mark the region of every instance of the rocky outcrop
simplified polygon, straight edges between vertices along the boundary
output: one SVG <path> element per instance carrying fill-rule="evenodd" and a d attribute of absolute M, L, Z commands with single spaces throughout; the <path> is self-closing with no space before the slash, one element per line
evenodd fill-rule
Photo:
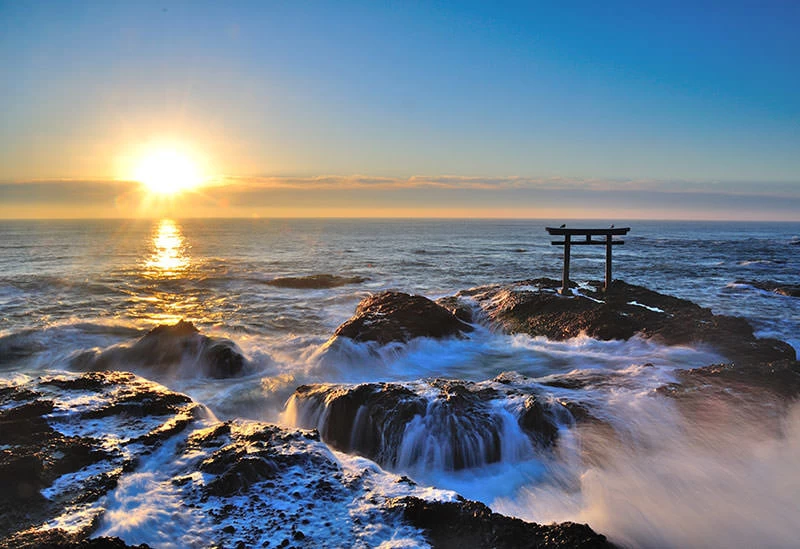
<path fill-rule="evenodd" d="M 393 342 L 406 342 L 414 338 L 421 337 L 439 338 L 460 336 L 473 330 L 472 326 L 463 321 L 450 310 L 422 296 L 387 291 L 365 298 L 356 309 L 355 316 L 337 328 L 334 336 L 350 338 L 355 341 L 364 342 L 373 341 L 383 345 Z"/>
<path fill-rule="evenodd" d="M 426 401 L 416 393 L 400 384 L 386 383 L 368 383 L 359 385 L 304 385 L 297 388 L 289 406 L 296 410 L 298 423 L 304 427 L 317 429 L 326 443 L 340 451 L 356 453 L 385 464 L 395 462 L 405 425 L 415 417 L 425 413 Z"/>
<path fill-rule="evenodd" d="M 614 547 L 605 537 L 596 533 L 587 525 L 568 522 L 559 524 L 541 525 L 528 522 L 494 513 L 486 506 L 478 502 L 468 501 L 446 502 L 431 502 L 412 497 L 404 497 L 391 501 L 391 507 L 396 509 L 407 520 L 424 531 L 431 546 L 437 549 L 461 549 L 471 547 L 490 547 L 498 549 L 553 549 L 560 548 L 605 549 Z"/>
<path fill-rule="evenodd" d="M 661 294 L 640 286 L 614 281 L 608 293 L 601 292 L 599 282 L 592 288 L 574 289 L 574 295 L 569 297 L 559 295 L 556 290 L 561 282 L 550 279 L 537 279 L 521 282 L 512 286 L 493 286 L 477 288 L 459 293 L 460 297 L 474 299 L 486 313 L 490 320 L 509 333 L 526 333 L 533 336 L 543 336 L 556 340 L 571 338 L 583 333 L 598 339 L 627 339 L 637 334 L 669 345 L 686 344 L 705 344 L 713 347 L 730 359 L 743 364 L 770 362 L 784 359 L 795 360 L 795 352 L 791 346 L 779 340 L 756 338 L 749 323 L 744 318 L 713 314 L 710 309 L 701 307 L 689 301 Z"/>
<path fill-rule="evenodd" d="M 211 480 L 205 483 L 202 488 L 204 496 L 228 497 L 247 492 L 253 484 L 282 477 L 291 467 L 298 467 L 320 474 L 325 473 L 333 476 L 339 469 L 327 457 L 325 453 L 311 451 L 310 445 L 305 452 L 281 452 L 286 446 L 301 447 L 320 440 L 318 434 L 312 431 L 285 430 L 274 425 L 227 422 L 193 433 L 189 438 L 184 452 L 193 452 L 211 448 L 214 452 L 199 464 L 199 470 L 212 476 Z"/>
<path fill-rule="evenodd" d="M 734 283 L 751 286 L 758 289 L 790 297 L 800 297 L 800 285 L 782 283 L 774 281 L 748 281 L 738 280 Z"/>
<path fill-rule="evenodd" d="M 800 393 L 800 362 L 792 360 L 783 360 L 773 362 L 753 364 L 745 368 L 738 367 L 734 364 L 718 364 L 675 372 L 680 382 L 667 385 L 659 389 L 661 393 L 677 398 L 683 398 L 712 391 L 730 394 L 745 394 L 754 390 L 766 391 L 770 395 L 785 402 L 792 402 Z"/>
<path fill-rule="evenodd" d="M 580 288 L 573 286 L 573 296 L 562 296 L 558 292 L 562 282 L 553 279 L 539 278 L 502 286 L 487 286 L 470 289 L 434 302 L 424 297 L 397 292 L 384 292 L 365 299 L 359 304 L 355 315 L 336 330 L 335 336 L 380 343 L 405 342 L 417 337 L 459 337 L 471 331 L 474 318 L 473 306 L 477 306 L 487 322 L 510 334 L 521 333 L 562 341 L 583 334 L 600 340 L 628 339 L 636 335 L 670 345 L 708 345 L 738 364 L 753 364 L 796 359 L 796 352 L 787 343 L 774 339 L 755 337 L 752 326 L 742 317 L 719 315 L 690 301 L 666 295 L 618 280 L 613 282 L 608 292 L 602 291 L 600 283 Z"/>
<path fill-rule="evenodd" d="M 164 373 L 177 373 L 186 376 L 199 374 L 215 378 L 226 378 L 240 375 L 245 365 L 245 358 L 234 342 L 226 339 L 211 338 L 202 334 L 191 322 L 180 321 L 174 325 L 159 325 L 132 344 L 116 345 L 103 350 L 94 350 L 83 352 L 72 358 L 70 366 L 82 370 L 107 370 L 123 366 L 131 369 L 144 368 Z"/>
<path fill-rule="evenodd" d="M 407 470 L 422 466 L 427 470 L 458 470 L 503 461 L 513 461 L 532 456 L 536 447 L 551 445 L 557 440 L 559 425 L 570 425 L 573 419 L 565 404 L 545 397 L 533 382 L 521 376 L 502 375 L 494 380 L 480 383 L 442 379 L 409 383 L 371 383 L 356 385 L 307 385 L 299 387 L 289 401 L 288 410 L 296 423 L 305 427 L 318 429 L 324 441 L 339 450 L 365 456 L 390 469 Z"/>
<path fill-rule="evenodd" d="M 303 289 L 324 289 L 362 283 L 368 280 L 368 278 L 357 276 L 340 276 L 328 274 L 316 274 L 314 275 L 295 277 L 281 277 L 270 280 L 265 283 L 268 285 L 282 288 Z"/>
<path fill-rule="evenodd" d="M 131 469 L 138 458 L 186 427 L 192 419 L 197 407 L 188 397 L 167 391 L 163 387 L 126 373 L 114 372 L 95 372 L 76 377 L 47 376 L 23 384 L 0 386 L 0 485 L 0 547 L 36 546 L 41 544 L 72 543 L 84 538 L 92 530 L 97 514 L 85 510 L 114 488 L 123 472 Z M 59 518 L 68 508 L 84 512 L 84 522 L 69 534 L 58 529 L 36 530 L 37 525 Z"/>

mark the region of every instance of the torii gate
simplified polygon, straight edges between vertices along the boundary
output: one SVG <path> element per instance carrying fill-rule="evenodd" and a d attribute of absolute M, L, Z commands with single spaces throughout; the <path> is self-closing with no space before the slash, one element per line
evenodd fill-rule
<path fill-rule="evenodd" d="M 566 295 L 569 289 L 570 249 L 572 245 L 606 245 L 605 280 L 604 292 L 609 290 L 612 280 L 612 246 L 625 244 L 623 240 L 613 240 L 613 236 L 621 236 L 629 233 L 630 227 L 622 228 L 614 228 L 613 224 L 610 229 L 584 229 L 566 228 L 563 224 L 560 228 L 546 227 L 547 232 L 551 235 L 564 236 L 564 241 L 551 241 L 551 245 L 559 245 L 564 247 L 564 259 L 561 294 Z M 572 236 L 583 236 L 586 240 L 572 240 Z M 594 240 L 591 236 L 605 236 L 605 239 Z"/>

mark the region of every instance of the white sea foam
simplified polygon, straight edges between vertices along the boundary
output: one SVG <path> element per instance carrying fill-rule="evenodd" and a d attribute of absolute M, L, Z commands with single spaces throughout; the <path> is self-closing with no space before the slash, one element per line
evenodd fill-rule
<path fill-rule="evenodd" d="M 657 307 L 654 307 L 643 304 L 636 301 L 631 301 L 627 303 L 630 305 L 638 306 L 649 310 L 655 312 L 662 313 L 666 312 L 664 310 Z"/>
<path fill-rule="evenodd" d="M 117 536 L 131 543 L 145 543 L 152 546 L 173 549 L 196 547 L 206 547 L 211 536 L 211 526 L 208 515 L 199 508 L 186 505 L 181 493 L 172 481 L 186 464 L 186 458 L 181 459 L 176 451 L 178 447 L 185 439 L 177 436 L 149 457 L 137 471 L 123 476 L 120 480 L 116 489 L 109 494 L 104 502 L 105 512 L 97 536 Z"/>

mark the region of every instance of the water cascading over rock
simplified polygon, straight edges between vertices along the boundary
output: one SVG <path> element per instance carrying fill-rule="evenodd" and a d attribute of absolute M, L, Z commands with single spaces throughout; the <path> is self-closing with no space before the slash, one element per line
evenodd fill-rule
<path fill-rule="evenodd" d="M 502 461 L 513 462 L 531 458 L 538 448 L 551 446 L 558 437 L 559 425 L 569 425 L 573 420 L 565 406 L 530 390 L 520 392 L 504 378 L 480 383 L 439 379 L 426 382 L 400 383 L 371 383 L 356 385 L 319 384 L 300 386 L 287 404 L 287 418 L 299 426 L 318 429 L 324 441 L 340 451 L 359 454 L 395 470 L 415 469 L 451 471 L 482 466 Z"/>

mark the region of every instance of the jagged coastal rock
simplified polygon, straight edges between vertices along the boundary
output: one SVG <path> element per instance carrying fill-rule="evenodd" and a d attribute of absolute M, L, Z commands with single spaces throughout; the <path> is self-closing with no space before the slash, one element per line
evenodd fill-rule
<path fill-rule="evenodd" d="M 134 470 L 141 458 L 187 427 L 200 408 L 186 396 L 168 391 L 159 385 L 124 372 L 97 372 L 76 376 L 50 376 L 19 384 L 3 385 L 0 389 L 0 479 L 4 489 L 0 493 L 0 547 L 22 547 L 42 543 L 75 541 L 86 538 L 93 530 L 103 511 L 97 501 L 115 488 L 123 475 Z M 57 526 L 71 514 L 69 533 Z"/>
<path fill-rule="evenodd" d="M 612 547 L 605 537 L 594 532 L 587 525 L 568 522 L 559 524 L 543 525 L 529 523 L 492 512 L 488 507 L 478 502 L 467 501 L 459 502 L 431 502 L 412 497 L 406 497 L 393 501 L 392 505 L 402 509 L 403 516 L 416 526 L 424 529 L 432 546 L 441 549 L 456 549 L 490 547 L 498 549 L 564 547 L 584 549 L 600 549 Z"/>
<path fill-rule="evenodd" d="M 326 384 L 301 386 L 296 390 L 287 407 L 295 423 L 305 427 L 318 429 L 324 441 L 339 450 L 365 456 L 390 469 L 405 470 L 422 467 L 426 470 L 457 470 L 482 466 L 503 460 L 512 461 L 533 455 L 535 446 L 549 446 L 557 439 L 559 426 L 572 424 L 573 418 L 565 403 L 546 397 L 539 392 L 535 383 L 515 382 L 512 375 L 502 375 L 492 381 L 478 383 L 458 380 L 438 379 L 408 383 L 369 383 L 356 385 Z"/>
<path fill-rule="evenodd" d="M 393 342 L 405 342 L 418 337 L 442 338 L 447 337 L 457 337 L 472 331 L 472 327 L 446 308 L 422 296 L 387 291 L 366 298 L 359 304 L 353 317 L 338 328 L 334 335 L 338 337 L 346 337 L 359 342 L 375 341 L 380 344 L 387 344 Z"/>
<path fill-rule="evenodd" d="M 477 306 L 490 324 L 510 334 L 521 333 L 562 341 L 582 333 L 600 340 L 627 339 L 637 335 L 669 345 L 704 344 L 711 346 L 734 362 L 755 363 L 797 359 L 794 349 L 783 341 L 755 337 L 752 326 L 743 318 L 716 314 L 687 300 L 666 295 L 615 279 L 608 293 L 601 291 L 601 282 L 589 287 L 573 289 L 574 295 L 566 297 L 556 292 L 562 282 L 552 279 L 540 278 L 509 285 L 497 285 L 474 288 L 434 302 L 424 297 L 388 291 L 365 298 L 358 306 L 354 316 L 336 330 L 335 336 L 380 343 L 405 342 L 417 337 L 441 338 L 462 336 L 472 331 L 473 314 L 471 304 Z"/>
<path fill-rule="evenodd" d="M 771 402 L 776 400 L 785 406 L 793 402 L 800 394 L 800 362 L 793 360 L 780 360 L 739 367 L 733 363 L 712 365 L 680 371 L 676 373 L 680 382 L 667 385 L 659 389 L 662 394 L 678 398 L 685 398 L 711 391 L 729 393 L 740 393 L 757 388 L 767 392 Z"/>
<path fill-rule="evenodd" d="M 162 372 L 172 371 L 187 376 L 199 374 L 215 378 L 226 378 L 239 375 L 245 367 L 245 358 L 234 342 L 226 339 L 212 338 L 202 334 L 191 322 L 181 320 L 174 325 L 158 325 L 132 344 L 113 346 L 103 350 L 94 349 L 79 354 L 71 359 L 72 367 L 82 370 L 103 370 L 117 368 L 123 365 L 133 368 L 147 368 Z"/>
<path fill-rule="evenodd" d="M 708 344 L 733 361 L 749 364 L 796 358 L 794 349 L 783 341 L 765 338 L 756 338 L 749 323 L 744 318 L 713 314 L 710 309 L 701 307 L 687 300 L 661 294 L 643 287 L 615 280 L 608 293 L 600 292 L 600 283 L 588 288 L 574 288 L 574 296 L 564 297 L 556 292 L 562 283 L 551 279 L 535 279 L 508 286 L 487 286 L 460 292 L 458 297 L 474 299 L 492 322 L 508 333 L 522 333 L 562 340 L 584 333 L 591 337 L 603 340 L 616 339 L 628 339 L 636 334 L 668 345 L 689 344 Z"/>
<path fill-rule="evenodd" d="M 390 539 L 405 546 L 451 547 L 451 539 L 506 548 L 529 547 L 533 538 L 539 547 L 611 547 L 604 538 L 585 526 L 570 524 L 541 526 L 493 513 L 481 504 L 465 500 L 451 492 L 417 487 L 412 481 L 384 472 L 363 458 L 336 458 L 314 431 L 291 429 L 253 421 L 216 421 L 189 398 L 129 373 L 92 372 L 81 375 L 49 375 L 0 385 L 0 475 L 4 488 L 0 494 L 0 547 L 124 548 L 139 541 L 127 527 L 141 528 L 176 500 L 184 510 L 171 538 L 177 546 L 296 546 L 319 547 L 376 546 Z M 121 512 L 139 517 L 132 523 L 107 518 Z M 462 533 L 452 538 L 448 529 Z M 125 492 L 134 488 L 136 498 Z"/>

